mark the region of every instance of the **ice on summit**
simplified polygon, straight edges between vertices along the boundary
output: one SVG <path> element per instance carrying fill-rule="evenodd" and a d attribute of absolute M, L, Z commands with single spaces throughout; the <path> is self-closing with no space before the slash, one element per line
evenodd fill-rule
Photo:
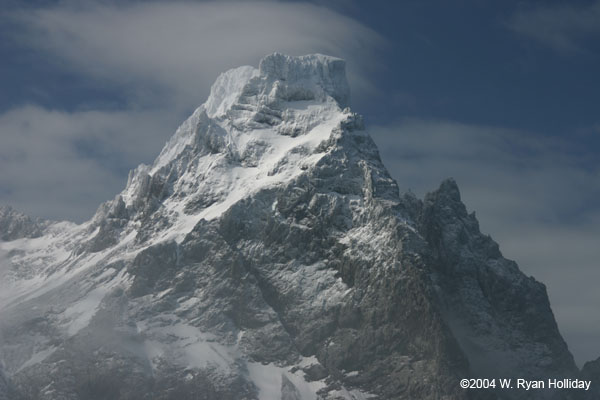
<path fill-rule="evenodd" d="M 350 91 L 345 72 L 345 61 L 341 59 L 318 54 L 296 57 L 276 53 L 262 59 L 259 66 L 259 75 L 265 87 L 265 92 L 268 92 L 272 99 L 280 99 L 288 101 L 307 100 L 325 101 L 330 97 L 334 99 L 342 109 L 350 105 Z"/>
<path fill-rule="evenodd" d="M 298 57 L 289 56 L 278 53 L 274 53 L 261 60 L 258 70 L 250 66 L 244 66 L 230 70 L 220 75 L 212 86 L 209 98 L 204 105 L 207 115 L 212 118 L 223 117 L 236 103 L 245 104 L 240 98 L 256 97 L 256 105 L 260 104 L 271 105 L 279 101 L 313 101 L 324 102 L 331 98 L 337 102 L 340 108 L 344 108 L 349 105 L 350 97 L 350 91 L 345 72 L 345 60 L 317 54 Z"/>
<path fill-rule="evenodd" d="M 210 118 L 214 118 L 223 116 L 239 98 L 244 88 L 248 83 L 250 79 L 258 75 L 257 69 L 251 66 L 242 66 L 225 72 L 220 75 L 212 86 L 208 100 L 204 104 L 205 111 Z"/>
<path fill-rule="evenodd" d="M 294 57 L 276 53 L 262 59 L 258 69 L 248 66 L 232 69 L 220 75 L 212 87 L 209 98 L 176 131 L 151 167 L 141 166 L 131 174 L 126 190 L 120 195 L 127 208 L 133 210 L 148 205 L 148 193 L 160 186 L 160 190 L 153 194 L 160 197 L 158 201 L 169 217 L 171 228 L 161 233 L 160 240 L 175 238 L 180 241 L 201 219 L 209 220 L 219 216 L 237 201 L 263 188 L 288 182 L 315 163 L 326 153 L 318 146 L 341 132 L 340 123 L 358 118 L 345 108 L 349 101 L 350 93 L 345 73 L 345 62 L 337 58 L 321 55 Z"/>
<path fill-rule="evenodd" d="M 293 135 L 308 131 L 311 124 L 319 123 L 322 119 L 314 118 L 316 113 L 326 118 L 326 111 L 331 113 L 340 111 L 349 104 L 350 92 L 345 73 L 345 62 L 341 59 L 320 55 L 312 55 L 296 57 L 275 53 L 262 59 L 258 69 L 250 66 L 237 67 L 221 74 L 212 86 L 208 99 L 177 130 L 175 134 L 168 142 L 153 165 L 152 171 L 156 171 L 171 162 L 187 147 L 203 145 L 213 152 L 221 150 L 223 146 L 235 147 L 235 135 L 228 134 L 228 130 L 246 131 L 271 126 L 279 133 Z"/>
<path fill-rule="evenodd" d="M 302 113 L 304 108 L 314 111 L 318 106 L 320 114 L 338 112 L 348 106 L 350 99 L 350 91 L 345 72 L 345 61 L 337 58 L 317 54 L 297 57 L 274 53 L 262 59 L 258 69 L 250 66 L 244 66 L 232 69 L 220 75 L 212 86 L 208 99 L 179 127 L 174 136 L 170 139 L 154 164 L 153 171 L 164 166 L 188 146 L 198 145 L 204 138 L 204 144 L 213 146 L 212 150 L 216 150 L 219 144 L 218 133 L 225 134 L 230 127 L 239 130 L 260 129 L 262 124 L 279 125 L 279 133 L 295 135 L 303 128 L 301 123 L 303 118 L 309 124 L 321 121 L 310 121 L 310 113 Z M 211 120 L 219 121 L 212 124 L 214 129 L 203 129 L 204 125 L 211 124 Z M 292 121 L 297 126 L 291 127 L 284 123 Z M 227 143 L 231 144 L 232 136 L 230 135 Z M 225 128 L 220 133 L 217 126 Z"/>

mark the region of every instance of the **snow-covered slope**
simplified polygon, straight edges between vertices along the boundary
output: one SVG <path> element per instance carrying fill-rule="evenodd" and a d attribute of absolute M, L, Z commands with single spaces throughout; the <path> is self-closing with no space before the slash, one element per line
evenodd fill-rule
<path fill-rule="evenodd" d="M 355 399 L 464 399 L 470 394 L 458 387 L 458 379 L 479 374 L 510 376 L 518 366 L 523 377 L 578 373 L 556 327 L 543 287 L 502 257 L 494 243 L 480 234 L 475 220 L 465 212 L 456 187 L 450 180 L 423 202 L 398 193 L 359 117 L 347 108 L 350 98 L 343 60 L 321 55 L 294 57 L 273 53 L 262 60 L 258 69 L 244 66 L 224 73 L 215 81 L 208 99 L 179 128 L 151 166 L 142 165 L 130 173 L 126 188 L 113 200 L 101 205 L 93 219 L 81 225 L 32 221 L 8 211 L 0 211 L 0 227 L 8 226 L 0 246 L 0 356 L 7 386 L 23 398 L 60 399 L 257 399 L 264 400 Z M 526 323 L 534 313 L 543 328 L 543 334 Z M 509 303 L 502 298 L 507 292 L 515 299 Z M 483 364 L 491 356 L 503 361 Z"/>

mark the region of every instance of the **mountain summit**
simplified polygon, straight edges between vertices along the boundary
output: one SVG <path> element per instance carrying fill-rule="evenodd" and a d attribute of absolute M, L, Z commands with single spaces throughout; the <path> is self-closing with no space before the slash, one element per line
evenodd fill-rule
<path fill-rule="evenodd" d="M 480 233 L 475 215 L 467 213 L 455 181 L 448 180 L 422 201 L 410 194 L 402 195 L 386 170 L 360 116 L 349 110 L 350 93 L 343 60 L 321 55 L 293 57 L 275 53 L 264 58 L 258 68 L 240 67 L 221 74 L 213 86 L 208 100 L 180 126 L 151 166 L 141 165 L 130 173 L 126 188 L 85 223 L 34 221 L 11 210 L 0 211 L 0 227 L 8 226 L 0 244 L 0 399 L 176 399 L 289 400 L 436 399 L 568 399 L 566 392 L 480 391 L 460 389 L 459 380 L 468 377 L 513 378 L 577 377 L 579 373 L 554 321 L 544 286 L 521 273 L 515 263 L 503 258 L 495 241 Z"/>

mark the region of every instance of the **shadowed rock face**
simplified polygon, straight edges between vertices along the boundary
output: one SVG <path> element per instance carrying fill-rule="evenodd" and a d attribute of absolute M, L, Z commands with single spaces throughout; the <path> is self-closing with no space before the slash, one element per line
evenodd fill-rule
<path fill-rule="evenodd" d="M 483 375 L 507 375 L 514 371 L 524 372 L 525 367 L 536 368 L 528 373 L 552 373 L 558 376 L 575 376 L 578 371 L 564 341 L 560 335 L 549 304 L 545 286 L 520 272 L 515 262 L 503 258 L 496 243 L 489 237 L 481 234 L 474 214 L 468 215 L 460 199 L 458 189 L 453 180 L 443 182 L 439 190 L 426 196 L 422 213 L 420 229 L 431 247 L 434 267 L 433 276 L 439 288 L 438 292 L 444 303 L 446 319 L 459 338 L 461 346 L 468 355 L 474 370 Z M 535 367 L 529 359 L 534 356 L 543 361 Z"/>
<path fill-rule="evenodd" d="M 44 249 L 35 248 L 32 242 L 2 242 L 0 249 L 9 253 L 0 270 L 11 284 L 0 287 L 0 354 L 9 382 L 0 379 L 0 393 L 13 385 L 16 399 L 251 399 L 320 400 L 357 399 L 521 399 L 523 392 L 464 391 L 458 381 L 466 377 L 525 377 L 574 376 L 578 373 L 554 320 L 543 285 L 522 274 L 515 263 L 503 258 L 496 243 L 480 233 L 476 219 L 466 211 L 455 183 L 450 180 L 423 200 L 399 194 L 359 116 L 341 108 L 350 102 L 343 61 L 320 55 L 293 57 L 275 54 L 262 60 L 258 70 L 245 66 L 220 75 L 208 100 L 179 128 L 152 166 L 141 166 L 131 173 L 126 189 L 113 200 L 101 206 L 92 220 L 81 225 L 53 225 L 42 236 Z M 536 392 L 526 398 L 566 398 L 562 393 Z"/>
<path fill-rule="evenodd" d="M 458 187 L 453 180 L 444 181 L 438 190 L 426 196 L 418 213 L 419 230 L 429 246 L 428 255 L 431 261 L 431 276 L 438 294 L 444 319 L 459 342 L 462 350 L 469 360 L 472 376 L 493 378 L 502 377 L 536 379 L 551 377 L 576 378 L 579 373 L 572 356 L 560 334 L 549 303 L 545 286 L 534 279 L 521 273 L 516 263 L 502 257 L 497 244 L 488 236 L 481 234 L 475 214 L 468 214 L 460 198 Z M 522 391 L 515 391 L 505 397 L 529 399 L 536 395 Z M 540 398 L 564 398 L 564 393 L 545 390 Z"/>

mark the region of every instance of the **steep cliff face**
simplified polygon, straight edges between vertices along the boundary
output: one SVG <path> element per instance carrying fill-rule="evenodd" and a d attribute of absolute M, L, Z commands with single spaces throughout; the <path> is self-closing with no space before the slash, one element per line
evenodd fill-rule
<path fill-rule="evenodd" d="M 131 173 L 126 189 L 83 224 L 53 223 L 36 235 L 21 235 L 0 243 L 0 356 L 9 379 L 22 398 L 61 399 L 392 399 L 495 399 L 494 392 L 461 390 L 458 380 L 471 376 L 511 377 L 516 369 L 529 378 L 578 373 L 557 328 L 542 284 L 524 276 L 513 262 L 503 259 L 495 242 L 480 233 L 474 216 L 467 214 L 455 183 L 449 180 L 422 202 L 410 195 L 400 196 L 361 120 L 348 109 L 349 93 L 342 60 L 320 55 L 297 57 L 274 54 L 263 59 L 258 69 L 242 66 L 219 76 L 206 103 L 197 109 L 168 142 L 152 166 L 141 166 Z M 520 392 L 497 392 L 503 398 L 519 398 Z"/>

